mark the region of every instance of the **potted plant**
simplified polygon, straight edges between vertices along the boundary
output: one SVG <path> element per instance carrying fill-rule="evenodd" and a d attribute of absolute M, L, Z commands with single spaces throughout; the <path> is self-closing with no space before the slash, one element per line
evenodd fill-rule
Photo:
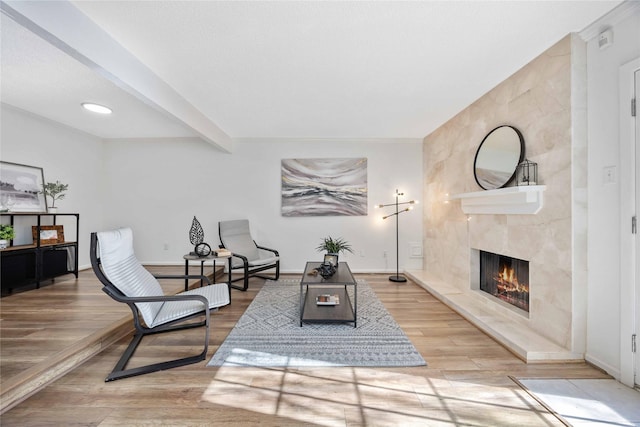
<path fill-rule="evenodd" d="M 322 243 L 315 248 L 320 252 L 325 251 L 328 255 L 332 255 L 335 259 L 335 265 L 338 266 L 338 253 L 347 251 L 353 253 L 351 246 L 347 241 L 340 237 L 338 238 L 329 237 L 331 236 L 323 238 Z M 334 261 L 332 258 L 332 262 Z"/>
<path fill-rule="evenodd" d="M 65 193 L 68 189 L 68 184 L 62 184 L 57 179 L 55 183 L 49 182 L 44 185 L 44 191 L 41 193 L 44 193 L 45 197 L 50 197 L 52 201 L 51 206 L 48 207 L 49 211 L 53 213 L 57 212 L 57 208 L 55 205 L 56 200 L 61 200 L 65 197 Z"/>
<path fill-rule="evenodd" d="M 10 240 L 14 239 L 15 235 L 15 232 L 13 226 L 5 224 L 1 224 L 0 227 L 0 249 L 4 249 L 7 248 L 9 241 Z"/>

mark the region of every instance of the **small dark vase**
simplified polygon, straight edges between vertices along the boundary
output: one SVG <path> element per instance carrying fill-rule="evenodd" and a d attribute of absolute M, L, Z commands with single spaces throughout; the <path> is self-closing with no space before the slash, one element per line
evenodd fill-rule
<path fill-rule="evenodd" d="M 325 279 L 327 279 L 335 274 L 336 270 L 335 266 L 330 262 L 326 261 L 325 260 L 318 268 L 318 273 Z"/>

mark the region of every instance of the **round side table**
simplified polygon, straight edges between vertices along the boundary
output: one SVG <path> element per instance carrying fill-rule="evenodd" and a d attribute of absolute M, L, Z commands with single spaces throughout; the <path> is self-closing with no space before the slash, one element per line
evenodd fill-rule
<path fill-rule="evenodd" d="M 195 261 L 200 261 L 200 275 L 203 276 L 204 274 L 204 263 L 207 261 L 212 261 L 213 265 L 213 283 L 216 284 L 216 276 L 215 271 L 216 261 L 224 263 L 231 256 L 224 256 L 220 257 L 212 254 L 205 256 L 201 256 L 190 254 L 186 254 L 182 257 L 185 261 L 185 276 L 189 276 L 189 263 Z M 188 285 L 189 279 L 185 277 L 185 291 L 189 290 L 188 289 Z M 202 288 L 204 282 L 201 278 L 200 285 Z"/>

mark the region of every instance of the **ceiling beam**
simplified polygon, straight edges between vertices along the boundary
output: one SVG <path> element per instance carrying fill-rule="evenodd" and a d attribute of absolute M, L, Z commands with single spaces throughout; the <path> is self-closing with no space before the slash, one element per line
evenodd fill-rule
<path fill-rule="evenodd" d="M 195 132 L 202 138 L 224 152 L 233 152 L 233 140 L 212 121 L 190 103 L 102 29 L 68 1 L 26 1 L 2 0 L 0 4 L 3 13 L 27 29 L 74 58 L 147 105 L 178 121 Z"/>

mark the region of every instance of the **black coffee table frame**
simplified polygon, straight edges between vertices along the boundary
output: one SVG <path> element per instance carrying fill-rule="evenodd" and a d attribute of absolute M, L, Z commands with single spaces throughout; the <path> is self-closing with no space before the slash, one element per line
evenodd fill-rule
<path fill-rule="evenodd" d="M 325 323 L 352 323 L 357 328 L 357 283 L 346 262 L 340 262 L 335 274 L 326 279 L 319 275 L 309 275 L 311 271 L 319 266 L 322 262 L 307 262 L 300 284 L 300 327 L 304 322 Z M 338 305 L 316 305 L 316 297 L 323 294 L 338 294 L 340 302 Z M 353 287 L 353 304 L 348 291 L 348 287 Z"/>

